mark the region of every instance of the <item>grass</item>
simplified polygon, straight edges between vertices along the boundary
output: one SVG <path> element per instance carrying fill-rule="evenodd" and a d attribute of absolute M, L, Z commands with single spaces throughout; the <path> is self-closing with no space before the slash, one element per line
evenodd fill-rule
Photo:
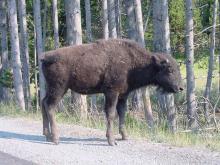
<path fill-rule="evenodd" d="M 206 132 L 206 131 L 194 133 L 190 132 L 191 133 L 179 133 L 173 134 L 168 131 L 166 123 L 160 125 L 160 126 L 156 125 L 154 129 L 149 129 L 146 124 L 144 120 L 137 117 L 137 112 L 132 111 L 126 114 L 126 125 L 129 136 L 133 138 L 137 138 L 146 139 L 152 142 L 161 143 L 165 143 L 170 144 L 176 146 L 193 146 L 212 149 L 210 150 L 220 151 L 220 134 L 215 132 Z M 103 114 L 95 115 L 89 114 L 88 119 L 80 120 L 79 115 L 68 115 L 65 113 L 57 113 L 56 118 L 59 123 L 75 124 L 98 129 L 105 130 L 106 126 L 105 125 L 105 120 Z M 23 112 L 18 109 L 16 105 L 12 104 L 8 104 L 6 105 L 0 104 L 0 116 L 6 116 L 18 118 L 28 118 L 34 120 L 41 120 L 41 113 L 39 112 L 35 113 L 31 112 Z M 117 121 L 115 124 L 115 133 L 118 133 L 117 125 Z"/>

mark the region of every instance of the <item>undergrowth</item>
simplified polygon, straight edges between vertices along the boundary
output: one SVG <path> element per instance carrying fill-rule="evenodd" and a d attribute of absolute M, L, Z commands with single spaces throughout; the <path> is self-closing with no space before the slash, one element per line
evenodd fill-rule
<path fill-rule="evenodd" d="M 152 142 L 161 143 L 165 143 L 170 144 L 176 146 L 193 146 L 207 148 L 220 151 L 220 134 L 216 132 L 212 131 L 188 132 L 178 132 L 174 134 L 169 131 L 167 125 L 165 121 L 160 125 L 156 123 L 154 129 L 148 127 L 144 119 L 137 116 L 137 112 L 133 111 L 129 111 L 126 116 L 126 125 L 129 136 L 133 138 L 138 138 L 145 139 Z M 89 113 L 87 119 L 80 119 L 79 115 L 75 114 L 68 114 L 64 112 L 56 113 L 56 118 L 59 123 L 74 124 L 103 130 L 104 131 L 106 127 L 105 124 L 105 118 L 103 113 L 101 112 L 97 114 Z M 37 112 L 33 113 L 33 111 L 26 112 L 22 112 L 15 104 L 0 104 L 0 115 L 5 116 L 19 118 L 28 118 L 34 120 L 41 120 L 41 113 Z M 117 121 L 115 123 L 115 134 L 118 134 Z"/>

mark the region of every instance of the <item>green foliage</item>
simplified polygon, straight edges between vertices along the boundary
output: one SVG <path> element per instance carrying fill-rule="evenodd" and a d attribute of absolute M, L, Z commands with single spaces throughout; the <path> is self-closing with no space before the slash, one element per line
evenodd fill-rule
<path fill-rule="evenodd" d="M 8 70 L 3 70 L 0 75 L 0 85 L 8 88 L 12 88 L 13 86 L 13 80 L 12 73 L 10 69 L 6 69 Z"/>
<path fill-rule="evenodd" d="M 180 0 L 170 0 L 169 3 L 169 13 L 170 23 L 171 41 L 171 46 L 174 50 L 180 48 L 178 47 L 182 47 L 184 43 L 184 36 L 185 14 L 184 5 L 184 1 Z"/>

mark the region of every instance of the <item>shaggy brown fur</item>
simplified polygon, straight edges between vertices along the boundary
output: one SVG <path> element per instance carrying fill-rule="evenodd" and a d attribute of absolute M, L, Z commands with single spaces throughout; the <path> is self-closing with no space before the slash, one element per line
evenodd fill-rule
<path fill-rule="evenodd" d="M 151 85 L 156 85 L 160 87 L 165 91 L 175 93 L 184 88 L 181 85 L 181 75 L 177 63 L 171 56 L 163 54 L 147 52 L 144 48 L 140 47 L 137 43 L 129 40 L 115 39 L 111 40 L 100 40 L 94 43 L 67 47 L 45 53 L 42 59 L 42 68 L 47 84 L 47 93 L 42 103 L 43 109 L 43 126 L 44 134 L 49 140 L 51 137 L 53 142 L 58 143 L 58 136 L 56 124 L 54 117 L 54 108 L 65 93 L 69 89 L 82 94 L 104 93 L 106 98 L 105 109 L 107 120 L 107 133 L 106 133 L 110 146 L 115 144 L 113 133 L 113 121 L 116 108 L 119 116 L 119 130 L 122 136 L 122 139 L 126 139 L 126 133 L 124 127 L 124 120 L 127 96 L 131 91 L 144 86 Z M 51 126 L 51 130 L 49 129 L 49 125 Z"/>

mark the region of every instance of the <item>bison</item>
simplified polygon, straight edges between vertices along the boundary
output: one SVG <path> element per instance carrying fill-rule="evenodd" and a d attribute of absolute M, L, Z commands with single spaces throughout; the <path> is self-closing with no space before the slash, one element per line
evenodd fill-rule
<path fill-rule="evenodd" d="M 109 145 L 115 145 L 115 141 L 113 133 L 113 122 L 116 110 L 119 117 L 119 132 L 122 136 L 123 141 L 127 138 L 125 127 L 125 121 L 126 101 L 130 92 L 139 88 L 150 85 L 155 85 L 170 93 L 174 93 L 183 90 L 180 72 L 177 62 L 169 55 L 157 53 L 150 53 L 133 41 L 124 39 L 113 39 L 109 40 L 99 40 L 94 43 L 66 47 L 44 53 L 41 57 L 43 74 L 44 74 L 47 86 L 46 95 L 42 102 L 43 129 L 43 133 L 46 137 L 46 139 L 58 144 L 59 138 L 54 114 L 55 112 L 55 107 L 66 92 L 69 89 L 81 94 L 88 94 L 103 93 L 105 96 L 105 110 L 107 121 L 107 130 L 106 135 Z"/>

